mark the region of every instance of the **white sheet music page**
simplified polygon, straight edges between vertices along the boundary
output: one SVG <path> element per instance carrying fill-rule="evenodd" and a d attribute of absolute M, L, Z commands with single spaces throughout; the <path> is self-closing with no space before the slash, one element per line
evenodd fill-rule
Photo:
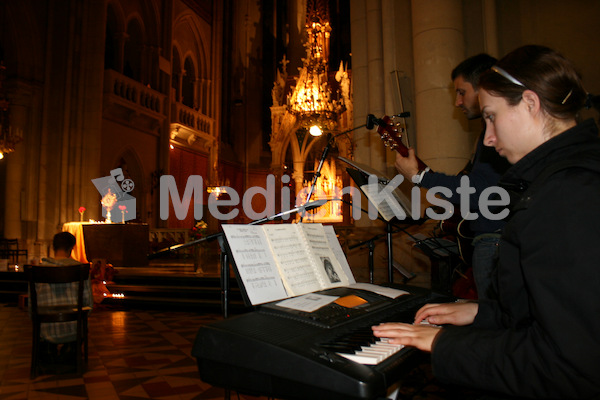
<path fill-rule="evenodd" d="M 331 248 L 348 279 L 348 283 L 351 284 L 356 283 L 355 279 L 344 252 L 340 244 L 334 229 L 332 225 L 324 225 L 323 227 L 329 243 L 330 248 Z"/>
<path fill-rule="evenodd" d="M 307 223 L 297 224 L 300 236 L 303 234 L 309 249 L 313 256 L 315 270 L 318 275 L 321 282 L 321 289 L 329 288 L 348 285 L 349 281 L 348 277 L 338 261 L 338 258 L 331 249 L 325 230 L 322 224 Z"/>
<path fill-rule="evenodd" d="M 225 234 L 241 279 L 243 283 L 250 302 L 254 305 L 287 298 L 289 297 L 281 280 L 280 274 L 263 231 L 258 226 L 244 225 L 222 225 Z"/>
<path fill-rule="evenodd" d="M 299 224 L 269 224 L 258 227 L 263 229 L 268 240 L 275 259 L 276 259 L 286 288 L 291 297 L 320 290 L 323 288 L 319 278 L 315 272 L 315 268 L 313 262 L 305 244 L 297 228 Z"/>
<path fill-rule="evenodd" d="M 396 289 L 393 288 L 380 286 L 368 283 L 354 283 L 348 287 L 370 291 L 387 297 L 393 298 L 397 298 L 401 296 L 401 295 L 410 294 L 410 293 L 404 290 Z"/>
<path fill-rule="evenodd" d="M 311 312 L 315 311 L 320 308 L 331 303 L 339 298 L 339 296 L 333 296 L 311 293 L 281 301 L 276 305 L 283 307 L 306 312 Z"/>
<path fill-rule="evenodd" d="M 390 192 L 384 191 L 386 185 L 379 183 L 372 184 L 366 184 L 361 186 L 361 189 L 366 196 L 376 208 L 380 214 L 386 221 L 389 221 L 396 216 L 400 221 L 406 219 L 407 215 L 399 201 L 395 192 Z"/>

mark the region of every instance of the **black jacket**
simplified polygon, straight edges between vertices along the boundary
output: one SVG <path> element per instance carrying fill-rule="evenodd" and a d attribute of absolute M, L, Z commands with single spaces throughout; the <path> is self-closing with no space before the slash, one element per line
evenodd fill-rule
<path fill-rule="evenodd" d="M 442 380 L 520 397 L 565 399 L 570 398 L 600 398 L 600 142 L 595 122 L 588 120 L 546 142 L 528 154 L 510 169 L 501 180 L 501 184 L 513 192 L 510 216 L 504 229 L 499 251 L 498 278 L 499 302 L 481 302 L 475 322 L 469 327 L 445 327 L 436 340 L 432 354 L 433 374 Z"/>
<path fill-rule="evenodd" d="M 486 233 L 498 232 L 504 225 L 504 220 L 489 220 L 479 213 L 478 201 L 482 191 L 491 186 L 497 185 L 500 178 L 507 170 L 511 165 L 492 148 L 484 146 L 483 141 L 485 134 L 485 128 L 478 138 L 476 150 L 473 160 L 472 166 L 465 168 L 470 170 L 466 174 L 469 178 L 469 185 L 475 189 L 475 192 L 469 197 L 470 211 L 479 214 L 476 219 L 468 221 L 469 228 L 474 236 Z M 429 172 L 424 175 L 420 186 L 429 189 L 435 187 L 444 187 L 450 189 L 453 195 L 447 199 L 455 206 L 455 214 L 460 213 L 458 206 L 460 205 L 461 197 L 456 191 L 460 184 L 463 173 L 453 176 L 441 173 L 433 172 Z M 491 208 L 489 212 L 496 213 L 500 211 Z"/>

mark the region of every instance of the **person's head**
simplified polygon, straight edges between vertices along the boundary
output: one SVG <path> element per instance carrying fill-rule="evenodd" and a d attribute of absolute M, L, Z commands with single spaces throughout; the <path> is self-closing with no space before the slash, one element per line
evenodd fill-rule
<path fill-rule="evenodd" d="M 495 64 L 497 59 L 487 54 L 482 53 L 468 58 L 463 61 L 452 70 L 451 77 L 456 91 L 455 106 L 461 109 L 469 121 L 481 117 L 478 95 L 478 84 L 480 75 L 485 71 Z"/>
<path fill-rule="evenodd" d="M 53 239 L 53 249 L 56 256 L 69 257 L 76 243 L 76 239 L 75 236 L 68 232 L 60 232 L 55 235 Z"/>
<path fill-rule="evenodd" d="M 519 48 L 508 54 L 489 70 L 481 75 L 479 83 L 479 94 L 482 114 L 486 122 L 486 132 L 484 144 L 492 146 L 511 163 L 515 163 L 528 153 L 550 138 L 575 125 L 576 115 L 585 103 L 587 94 L 583 88 L 581 79 L 571 62 L 555 51 L 547 47 L 535 45 L 528 45 Z"/>

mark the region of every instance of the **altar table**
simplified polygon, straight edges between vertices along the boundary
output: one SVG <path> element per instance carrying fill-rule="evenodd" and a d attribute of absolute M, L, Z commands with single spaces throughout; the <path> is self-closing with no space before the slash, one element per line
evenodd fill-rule
<path fill-rule="evenodd" d="M 139 267 L 148 265 L 149 239 L 149 229 L 147 224 L 127 223 L 101 223 L 79 222 L 68 222 L 63 225 L 63 230 L 72 233 L 77 241 L 72 253 L 73 258 L 83 263 L 90 262 L 95 259 L 104 259 L 115 267 Z"/>

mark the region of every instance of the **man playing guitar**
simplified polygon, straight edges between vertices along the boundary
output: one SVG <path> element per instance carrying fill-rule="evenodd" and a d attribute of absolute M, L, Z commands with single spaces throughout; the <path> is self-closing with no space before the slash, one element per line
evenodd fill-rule
<path fill-rule="evenodd" d="M 395 166 L 398 172 L 415 184 L 424 188 L 445 187 L 451 189 L 453 196 L 446 199 L 455 205 L 456 214 L 459 209 L 460 197 L 456 191 L 460 184 L 460 178 L 464 175 L 469 176 L 470 186 L 476 189 L 471 196 L 470 203 L 472 212 L 476 211 L 480 193 L 488 187 L 497 185 L 500 176 L 508 169 L 509 165 L 505 159 L 499 156 L 493 148 L 483 146 L 483 139 L 485 132 L 485 124 L 478 140 L 475 153 L 469 165 L 456 176 L 452 176 L 432 171 L 427 167 L 423 168 L 423 163 L 417 158 L 413 149 L 409 149 L 405 157 L 399 151 L 396 156 Z M 504 222 L 485 219 L 480 212 L 477 219 L 465 221 L 468 225 L 468 230 L 473 234 L 473 242 L 472 267 L 479 300 L 493 296 L 492 275 L 494 270 L 499 234 Z M 453 81 L 456 93 L 455 106 L 461 109 L 469 121 L 481 117 L 478 95 L 478 83 L 480 74 L 495 65 L 496 59 L 486 54 L 480 54 L 462 61 L 452 72 L 451 77 Z"/>

